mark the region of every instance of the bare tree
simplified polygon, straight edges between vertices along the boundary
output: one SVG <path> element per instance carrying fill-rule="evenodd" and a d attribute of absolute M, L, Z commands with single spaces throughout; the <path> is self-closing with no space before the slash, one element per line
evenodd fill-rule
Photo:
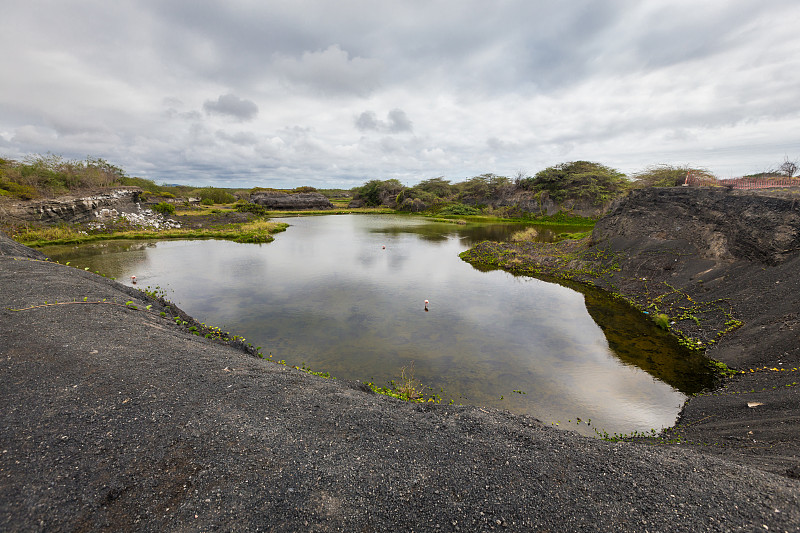
<path fill-rule="evenodd" d="M 797 173 L 798 169 L 798 160 L 790 161 L 786 155 L 784 161 L 779 168 L 778 172 L 784 175 L 789 177 L 793 177 Z"/>

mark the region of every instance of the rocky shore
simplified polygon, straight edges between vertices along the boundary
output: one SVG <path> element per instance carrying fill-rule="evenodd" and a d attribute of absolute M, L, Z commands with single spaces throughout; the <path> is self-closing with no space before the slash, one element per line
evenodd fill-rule
<path fill-rule="evenodd" d="M 400 531 L 800 531 L 800 481 L 790 476 L 792 451 L 761 453 L 745 443 L 708 452 L 697 444 L 607 442 L 545 426 L 533 419 L 484 408 L 405 403 L 364 391 L 360 383 L 325 379 L 253 357 L 244 347 L 195 334 L 193 320 L 165 303 L 98 275 L 51 262 L 0 235 L 0 531 L 141 530 Z M 712 345 L 716 358 L 744 365 L 776 364 L 777 353 L 788 366 L 796 365 L 797 346 L 787 344 L 785 329 L 793 326 L 780 307 L 792 304 L 789 268 L 799 266 L 790 253 L 772 270 L 789 289 L 776 291 L 772 277 L 741 288 L 764 297 L 731 310 L 745 324 Z M 785 435 L 796 435 L 797 387 L 784 387 L 777 393 L 766 391 L 762 408 L 743 408 L 751 419 L 715 417 L 728 425 L 722 429 L 701 412 L 707 406 L 720 414 L 729 398 L 731 414 L 745 398 L 730 391 L 691 400 L 683 419 L 717 436 L 747 434 L 739 425 L 750 421 L 767 431 L 778 416 L 785 420 Z M 731 262 L 707 272 L 706 258 L 684 256 L 681 251 L 669 259 L 696 266 L 675 268 L 674 286 L 683 278 L 702 279 L 707 298 L 721 298 L 724 281 L 742 273 L 757 275 L 763 268 Z M 608 286 L 625 295 L 628 272 L 642 279 L 635 259 L 661 256 L 644 253 L 647 244 L 625 235 L 628 247 L 642 246 L 643 253 L 617 258 L 620 268 Z M 738 376 L 726 386 L 764 378 L 771 385 L 789 372 L 756 372 Z M 753 437 L 768 447 L 784 446 L 782 425 L 771 435 Z M 701 321 L 701 332 L 689 332 L 704 343 L 715 339 L 714 327 Z M 614 255 L 595 247 L 594 266 L 614 262 Z M 753 336 L 764 326 L 758 355 L 750 354 Z M 587 253 L 574 261 L 591 270 Z M 753 320 L 761 310 L 774 318 Z M 504 250 L 505 259 L 521 251 Z M 627 246 L 610 238 L 611 246 Z"/>
<path fill-rule="evenodd" d="M 672 323 L 671 329 L 690 345 L 706 349 L 706 355 L 737 371 L 719 390 L 692 398 L 686 405 L 679 423 L 662 437 L 662 444 L 681 447 L 800 479 L 800 308 L 800 200 L 790 194 L 687 188 L 652 188 L 632 192 L 596 224 L 592 237 L 581 241 L 565 241 L 556 245 L 483 243 L 462 256 L 470 262 L 502 268 L 518 273 L 572 280 L 595 285 L 624 298 L 650 315 L 665 314 Z"/>

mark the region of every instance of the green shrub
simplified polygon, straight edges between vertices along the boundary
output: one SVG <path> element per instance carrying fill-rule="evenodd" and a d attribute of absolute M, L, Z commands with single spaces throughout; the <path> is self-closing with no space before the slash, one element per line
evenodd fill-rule
<path fill-rule="evenodd" d="M 489 173 L 471 178 L 460 184 L 460 196 L 462 199 L 469 198 L 477 203 L 488 204 L 490 199 L 501 195 L 512 187 L 512 183 L 509 178 Z"/>
<path fill-rule="evenodd" d="M 438 177 L 422 181 L 412 188 L 416 190 L 423 191 L 436 197 L 445 199 L 451 197 L 456 191 L 456 187 L 450 184 L 450 181 L 445 179 L 442 177 Z"/>
<path fill-rule="evenodd" d="M 252 203 L 246 203 L 237 205 L 236 210 L 240 212 L 249 212 L 254 214 L 258 216 L 267 216 L 270 212 L 263 206 L 258 204 Z"/>
<path fill-rule="evenodd" d="M 176 209 L 174 205 L 170 203 L 165 202 L 161 202 L 152 207 L 152 209 L 154 212 L 162 214 L 166 216 L 174 214 Z"/>
<path fill-rule="evenodd" d="M 669 319 L 668 315 L 662 313 L 654 317 L 654 320 L 657 326 L 665 330 L 669 330 Z"/>
<path fill-rule="evenodd" d="M 32 186 L 8 181 L 0 181 L 0 195 L 16 197 L 23 200 L 28 200 L 36 198 L 39 196 L 36 189 Z"/>
<path fill-rule="evenodd" d="M 236 201 L 236 197 L 232 194 L 223 189 L 212 187 L 205 187 L 194 191 L 193 191 L 192 195 L 200 198 L 203 205 L 224 204 L 232 203 Z M 206 200 L 211 200 L 211 203 L 206 203 Z"/>
<path fill-rule="evenodd" d="M 206 197 L 208 198 L 203 198 L 200 203 L 201 203 L 201 205 L 211 206 L 215 203 L 213 199 Z"/>
<path fill-rule="evenodd" d="M 364 201 L 364 205 L 369 206 L 377 206 L 391 203 L 404 188 L 404 187 L 396 178 L 383 181 L 379 180 L 371 180 L 361 187 L 353 189 L 355 199 L 360 199 Z"/>
<path fill-rule="evenodd" d="M 622 173 L 598 163 L 583 161 L 574 161 L 549 167 L 539 172 L 535 176 L 519 179 L 517 187 L 533 191 L 546 191 L 554 201 L 559 202 L 568 199 L 590 199 L 595 205 L 599 205 L 619 195 L 630 187 L 630 183 Z"/>
<path fill-rule="evenodd" d="M 46 155 L 33 155 L 26 157 L 22 163 L 5 159 L 0 160 L 0 179 L 3 183 L 2 189 L 10 192 L 12 196 L 29 199 L 45 195 L 61 194 L 76 189 L 88 189 L 108 186 L 119 183 L 125 175 L 121 169 L 99 158 L 88 158 L 84 161 L 67 160 L 58 155 L 48 154 Z"/>
<path fill-rule="evenodd" d="M 703 178 L 714 178 L 713 174 L 703 169 L 693 168 L 685 166 L 658 165 L 649 167 L 643 171 L 635 174 L 631 177 L 636 181 L 632 182 L 634 187 L 672 187 L 684 185 L 688 172 L 692 172 L 695 176 Z"/>
<path fill-rule="evenodd" d="M 473 207 L 462 204 L 455 204 L 442 209 L 439 213 L 439 215 L 453 215 L 457 216 L 472 215 L 480 215 L 481 211 Z"/>

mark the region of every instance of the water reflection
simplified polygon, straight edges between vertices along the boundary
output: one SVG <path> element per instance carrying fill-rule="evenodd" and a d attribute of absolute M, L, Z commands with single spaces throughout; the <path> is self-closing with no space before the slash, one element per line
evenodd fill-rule
<path fill-rule="evenodd" d="M 410 217 L 401 224 L 375 228 L 370 231 L 376 233 L 390 235 L 413 234 L 424 240 L 435 242 L 443 242 L 455 236 L 459 239 L 461 243 L 469 247 L 486 240 L 504 242 L 512 240 L 514 234 L 532 229 L 536 231 L 528 234 L 529 239 L 538 242 L 554 242 L 560 233 L 579 233 L 587 230 L 586 226 L 574 226 L 512 223 L 484 224 L 464 224 L 441 222 L 429 222 L 424 219 Z"/>
<path fill-rule="evenodd" d="M 491 406 L 532 415 L 544 421 L 563 424 L 580 417 L 609 432 L 641 431 L 672 424 L 687 393 L 705 385 L 690 379 L 701 368 L 649 322 L 631 310 L 616 307 L 598 294 L 583 293 L 536 279 L 516 277 L 501 271 L 480 272 L 458 258 L 468 244 L 520 230 L 512 226 L 479 228 L 437 223 L 410 217 L 353 215 L 288 219 L 292 226 L 269 245 L 246 245 L 220 241 L 193 241 L 142 243 L 118 242 L 45 250 L 51 257 L 125 280 L 136 274 L 140 287 L 157 285 L 168 289 L 168 297 L 198 319 L 243 335 L 275 357 L 297 365 L 304 363 L 342 378 L 369 380 L 379 384 L 399 377 L 400 369 L 414 361 L 417 379 L 456 402 Z M 592 428 L 573 426 L 592 435 Z M 429 312 L 424 311 L 424 300 L 430 300 Z"/>

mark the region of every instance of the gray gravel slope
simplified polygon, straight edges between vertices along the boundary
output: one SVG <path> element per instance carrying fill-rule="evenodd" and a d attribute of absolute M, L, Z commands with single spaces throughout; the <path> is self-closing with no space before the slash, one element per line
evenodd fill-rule
<path fill-rule="evenodd" d="M 237 349 L 191 335 L 157 313 L 161 309 L 130 289 L 90 273 L 41 261 L 0 255 L 0 531 L 145 530 L 384 531 L 738 531 L 800 531 L 800 482 L 684 450 L 629 443 L 607 443 L 544 426 L 533 419 L 482 408 L 409 404 L 357 390 L 357 384 L 323 379 L 249 356 Z M 46 302 L 79 302 L 14 311 Z M 125 308 L 125 302 L 134 299 L 138 309 Z"/>

